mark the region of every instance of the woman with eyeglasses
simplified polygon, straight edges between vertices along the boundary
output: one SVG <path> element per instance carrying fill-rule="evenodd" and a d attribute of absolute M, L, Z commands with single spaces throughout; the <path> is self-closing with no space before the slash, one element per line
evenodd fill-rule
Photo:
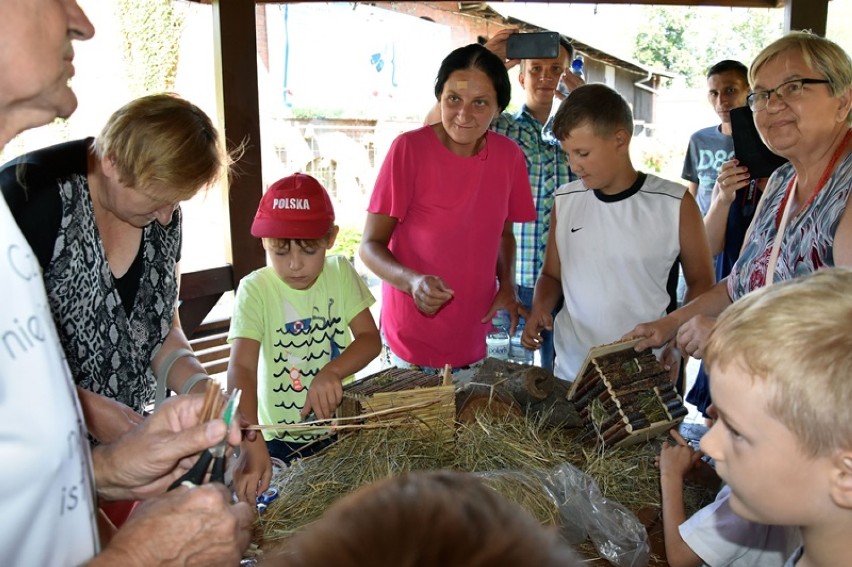
<path fill-rule="evenodd" d="M 716 317 L 729 305 L 747 293 L 775 282 L 791 279 L 830 266 L 852 266 L 852 214 L 847 211 L 852 182 L 852 63 L 843 49 L 831 41 L 807 32 L 792 32 L 764 48 L 752 63 L 749 74 L 752 91 L 747 100 L 760 136 L 771 150 L 790 161 L 773 172 L 748 232 L 740 255 L 729 276 L 699 298 L 659 320 L 637 326 L 627 335 L 644 338 L 636 346 L 637 350 L 666 344 L 674 339 L 681 352 L 699 358 Z M 731 168 L 719 176 L 721 186 L 747 184 L 750 176 L 739 168 Z"/>

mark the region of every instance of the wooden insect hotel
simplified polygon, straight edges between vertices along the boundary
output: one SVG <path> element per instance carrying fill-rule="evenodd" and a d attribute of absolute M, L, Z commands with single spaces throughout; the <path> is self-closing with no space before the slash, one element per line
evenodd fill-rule
<path fill-rule="evenodd" d="M 569 399 L 573 401 L 590 434 L 594 434 L 605 447 L 619 447 L 646 441 L 678 426 L 688 412 L 667 373 L 651 350 L 637 352 L 633 349 L 638 340 L 634 340 L 592 348 L 568 394 Z"/>
<path fill-rule="evenodd" d="M 366 414 L 365 423 L 373 422 L 388 425 L 406 424 L 429 429 L 448 440 L 452 440 L 455 423 L 455 389 L 448 379 L 438 375 L 429 375 L 416 370 L 395 368 L 395 367 L 368 376 L 345 386 L 342 402 L 336 413 L 338 418 L 348 418 Z"/>

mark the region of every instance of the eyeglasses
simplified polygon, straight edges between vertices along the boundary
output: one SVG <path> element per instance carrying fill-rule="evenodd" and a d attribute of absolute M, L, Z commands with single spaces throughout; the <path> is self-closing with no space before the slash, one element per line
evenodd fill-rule
<path fill-rule="evenodd" d="M 754 112 L 760 111 L 766 108 L 773 92 L 779 100 L 790 102 L 800 98 L 803 92 L 803 86 L 809 84 L 830 84 L 831 81 L 824 79 L 816 79 L 804 78 L 784 82 L 774 89 L 754 92 L 748 95 L 747 99 L 747 103 L 750 109 Z"/>

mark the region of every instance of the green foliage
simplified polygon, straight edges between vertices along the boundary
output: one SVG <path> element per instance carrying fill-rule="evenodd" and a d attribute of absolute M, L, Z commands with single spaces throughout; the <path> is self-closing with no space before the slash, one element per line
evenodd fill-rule
<path fill-rule="evenodd" d="M 682 76 L 689 87 L 704 87 L 706 70 L 717 62 L 726 59 L 736 59 L 748 66 L 762 48 L 783 34 L 783 11 L 775 9 L 743 9 L 696 7 L 645 7 L 644 12 L 645 16 L 636 38 L 634 56 L 637 61 L 653 68 L 661 68 Z"/>
<path fill-rule="evenodd" d="M 335 244 L 330 253 L 343 255 L 353 261 L 356 254 L 362 238 L 362 227 L 341 226 Z"/>
<path fill-rule="evenodd" d="M 173 89 L 179 61 L 180 40 L 184 28 L 185 18 L 181 9 L 171 0 L 148 0 L 141 2 L 134 0 L 115 0 L 114 5 L 124 41 L 123 55 L 126 63 L 127 78 L 132 92 L 137 96 L 159 92 L 169 91 Z"/>
<path fill-rule="evenodd" d="M 695 75 L 697 61 L 689 52 L 688 37 L 694 15 L 694 11 L 686 11 L 675 8 L 663 8 L 655 7 L 645 9 L 645 23 L 641 28 L 636 38 L 636 48 L 634 55 L 639 62 L 652 67 L 661 68 L 688 77 Z"/>

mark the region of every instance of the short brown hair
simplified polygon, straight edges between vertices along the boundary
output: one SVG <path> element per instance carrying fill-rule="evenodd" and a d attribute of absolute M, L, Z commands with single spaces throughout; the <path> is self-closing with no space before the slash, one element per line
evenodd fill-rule
<path fill-rule="evenodd" d="M 534 565 L 544 567 L 569 567 L 579 565 L 570 549 L 562 543 L 555 531 L 548 530 L 518 505 L 507 500 L 470 473 L 443 470 L 405 474 L 363 487 L 334 504 L 319 520 L 294 536 L 281 556 L 267 564 L 291 567 L 313 567 L 319 565 L 332 565 L 336 567 L 513 567 L 520 565 Z"/>
<path fill-rule="evenodd" d="M 590 124 L 595 134 L 600 137 L 607 137 L 612 135 L 620 129 L 626 129 L 632 137 L 633 129 L 633 115 L 629 105 L 623 96 L 608 86 L 598 83 L 591 83 L 576 88 L 561 103 L 554 117 L 553 132 L 558 141 L 562 141 L 569 137 L 571 131 L 586 124 Z"/>

